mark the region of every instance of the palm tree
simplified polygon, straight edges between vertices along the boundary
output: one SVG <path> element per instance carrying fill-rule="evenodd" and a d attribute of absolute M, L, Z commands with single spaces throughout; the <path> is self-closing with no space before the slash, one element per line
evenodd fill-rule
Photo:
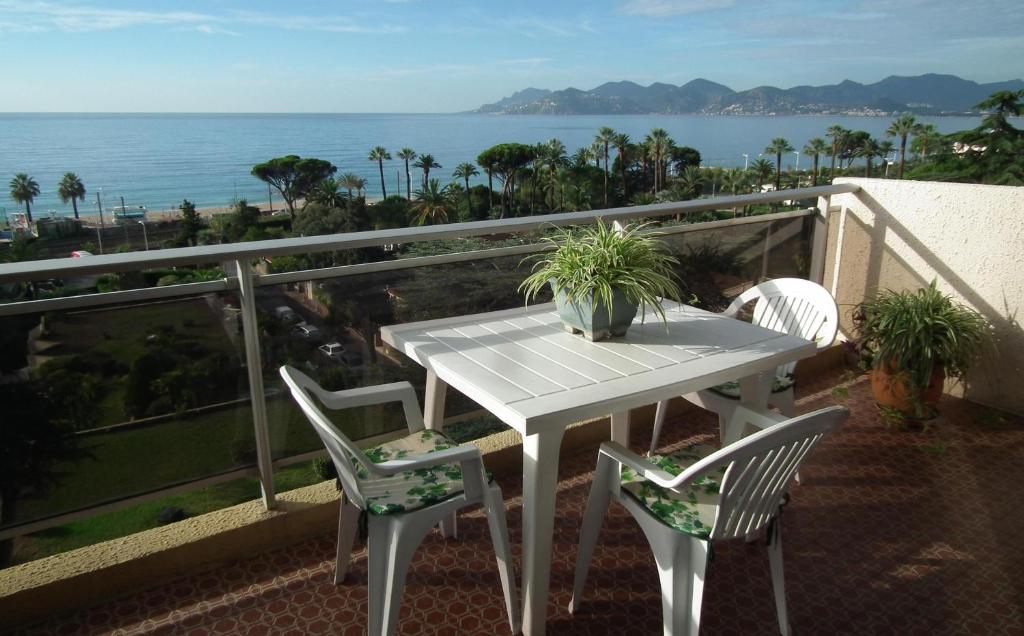
<path fill-rule="evenodd" d="M 61 200 L 65 204 L 70 200 L 73 206 L 74 214 L 75 219 L 79 219 L 79 213 L 77 207 L 77 201 L 85 199 L 86 190 L 84 185 L 81 180 L 75 173 L 67 172 L 62 178 L 58 186 L 58 193 Z"/>
<path fill-rule="evenodd" d="M 911 145 L 912 150 L 919 153 L 920 158 L 923 158 L 927 155 L 929 147 L 933 149 L 941 142 L 941 135 L 933 124 L 918 124 L 913 131 L 914 136 Z"/>
<path fill-rule="evenodd" d="M 590 148 L 585 147 L 581 147 L 574 153 L 570 159 L 574 167 L 581 168 L 589 166 L 589 162 L 593 159 L 593 154 Z"/>
<path fill-rule="evenodd" d="M 764 150 L 765 154 L 774 154 L 776 157 L 776 175 L 774 184 L 776 192 L 780 190 L 781 174 L 781 158 L 784 153 L 792 152 L 794 150 L 791 144 L 784 138 L 779 137 L 773 139 L 769 145 Z"/>
<path fill-rule="evenodd" d="M 378 162 L 382 191 L 383 200 L 387 198 L 386 189 L 383 171 L 383 161 L 392 159 L 390 154 L 383 146 L 377 146 L 369 153 L 368 160 Z"/>
<path fill-rule="evenodd" d="M 820 156 L 829 152 L 829 148 L 827 142 L 821 138 L 812 138 L 803 149 L 803 153 L 807 155 L 813 156 L 812 187 L 817 185 L 819 170 L 819 160 Z"/>
<path fill-rule="evenodd" d="M 442 187 L 437 179 L 432 179 L 421 189 L 416 191 L 416 203 L 413 212 L 415 222 L 419 225 L 425 225 L 428 221 L 432 224 L 446 223 L 451 203 L 448 186 Z"/>
<path fill-rule="evenodd" d="M 567 164 L 566 149 L 564 145 L 560 140 L 553 138 L 547 142 L 538 146 L 537 151 L 537 157 L 535 160 L 548 169 L 548 188 L 551 193 L 550 203 L 549 206 L 552 210 L 556 208 L 556 195 L 559 185 L 558 178 L 558 170 Z"/>
<path fill-rule="evenodd" d="M 704 176 L 701 170 L 698 166 L 687 166 L 675 181 L 676 186 L 675 190 L 682 200 L 688 200 L 697 198 L 700 194 L 703 188 Z"/>
<path fill-rule="evenodd" d="M 891 124 L 886 131 L 886 135 L 890 137 L 899 137 L 900 141 L 900 162 L 898 174 L 899 179 L 903 178 L 905 162 L 905 154 L 908 136 L 913 133 L 917 125 L 915 117 L 910 113 L 903 113 L 895 120 Z"/>
<path fill-rule="evenodd" d="M 454 177 L 463 179 L 465 184 L 465 192 L 468 212 L 472 216 L 472 208 L 469 184 L 469 179 L 474 176 L 478 176 L 479 172 L 473 164 L 464 162 L 457 165 L 456 169 L 453 173 Z"/>
<path fill-rule="evenodd" d="M 493 196 L 493 175 L 495 171 L 495 165 L 491 162 L 487 162 L 481 163 L 478 157 L 478 165 L 486 172 L 488 179 L 488 192 L 487 211 L 490 212 L 492 208 Z"/>
<path fill-rule="evenodd" d="M 358 183 L 360 179 L 355 173 L 344 173 L 339 179 L 340 184 L 347 189 L 349 199 L 353 199 L 353 190 L 357 189 Z"/>
<path fill-rule="evenodd" d="M 411 202 L 411 187 L 410 166 L 409 162 L 417 157 L 417 153 L 412 149 L 407 147 L 401 149 L 397 154 L 398 158 L 404 160 L 407 185 L 407 199 Z"/>
<path fill-rule="evenodd" d="M 653 162 L 654 174 L 654 180 L 653 191 L 656 195 L 661 186 L 663 188 L 662 177 L 663 163 L 667 155 L 672 144 L 672 141 L 666 130 L 660 128 L 653 128 L 644 141 L 648 146 L 648 154 Z"/>
<path fill-rule="evenodd" d="M 603 127 L 599 129 L 594 141 L 603 147 L 604 169 L 604 206 L 608 208 L 608 191 L 609 169 L 609 148 L 616 134 L 612 128 L 608 127 Z"/>
<path fill-rule="evenodd" d="M 623 191 L 623 200 L 628 200 L 627 173 L 629 162 L 631 144 L 629 135 L 624 133 L 618 133 L 612 139 L 612 143 L 616 149 L 620 165 Z"/>
<path fill-rule="evenodd" d="M 867 137 L 857 151 L 857 156 L 865 158 L 866 162 L 865 177 L 871 177 L 873 159 L 880 154 L 880 150 L 879 143 L 873 138 Z"/>
<path fill-rule="evenodd" d="M 16 202 L 25 204 L 27 221 L 30 225 L 33 221 L 31 210 L 31 204 L 35 197 L 39 195 L 40 191 L 38 183 L 31 177 L 24 173 L 17 173 L 9 184 L 11 198 Z"/>
<path fill-rule="evenodd" d="M 769 178 L 773 170 L 771 162 L 764 158 L 760 158 L 750 164 L 750 172 L 754 175 L 757 185 L 757 191 L 761 192 L 765 180 Z"/>
<path fill-rule="evenodd" d="M 345 206 L 345 198 L 341 190 L 344 185 L 341 180 L 332 178 L 327 178 L 318 183 L 313 189 L 308 197 L 313 202 L 329 208 L 340 208 Z"/>
<path fill-rule="evenodd" d="M 834 125 L 827 128 L 826 135 L 831 143 L 831 153 L 830 180 L 835 178 L 835 167 L 836 159 L 845 138 L 850 131 L 838 125 Z"/>
<path fill-rule="evenodd" d="M 437 163 L 431 154 L 423 154 L 418 159 L 413 165 L 413 166 L 422 170 L 423 172 L 423 177 L 422 182 L 424 189 L 427 185 L 429 180 L 429 174 L 431 169 L 438 169 L 442 168 L 441 164 Z"/>
<path fill-rule="evenodd" d="M 365 178 L 360 177 L 356 176 L 354 180 L 354 185 L 356 188 L 358 196 L 361 197 L 363 196 L 363 192 L 366 188 L 367 183 Z"/>

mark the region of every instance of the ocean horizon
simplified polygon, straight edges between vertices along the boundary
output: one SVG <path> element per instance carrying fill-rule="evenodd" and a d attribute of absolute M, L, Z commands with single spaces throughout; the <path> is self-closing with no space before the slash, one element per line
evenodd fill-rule
<path fill-rule="evenodd" d="M 753 162 L 773 137 L 786 137 L 797 150 L 835 124 L 882 138 L 893 117 L 810 115 L 765 116 L 741 115 L 499 115 L 464 113 L 127 113 L 69 112 L 65 113 L 0 113 L 5 139 L 0 148 L 0 177 L 8 180 L 21 171 L 35 178 L 41 190 L 32 207 L 34 216 L 71 216 L 73 206 L 60 202 L 56 186 L 64 172 L 76 172 L 87 187 L 86 201 L 78 203 L 81 216 L 98 215 L 96 198 L 99 192 L 105 211 L 120 204 L 120 196 L 128 207 L 143 206 L 154 212 L 174 209 L 186 198 L 202 208 L 223 207 L 242 197 L 258 204 L 267 202 L 267 186 L 250 175 L 252 165 L 287 153 L 326 159 L 338 166 L 338 173 L 352 172 L 367 179 L 367 196 L 380 197 L 381 187 L 377 164 L 366 159 L 370 149 L 381 144 L 394 155 L 403 146 L 431 155 L 443 166 L 430 174 L 446 183 L 458 162 L 474 162 L 480 151 L 502 142 L 535 143 L 558 137 L 570 153 L 583 146 L 589 146 L 600 126 L 609 126 L 638 140 L 656 126 L 666 129 L 678 145 L 699 149 L 705 166 L 743 167 L 745 152 Z M 917 117 L 945 134 L 978 125 L 981 116 Z M 404 162 L 385 162 L 385 185 L 389 194 L 405 193 Z M 10 214 L 25 209 L 11 199 L 6 186 L 0 192 L 0 213 Z M 795 166 L 797 155 L 784 156 L 784 167 Z M 809 168 L 811 157 L 800 155 L 800 168 Z M 411 168 L 414 191 L 419 172 Z M 487 183 L 483 174 L 474 183 Z M 275 204 L 281 205 L 280 196 L 274 193 Z"/>

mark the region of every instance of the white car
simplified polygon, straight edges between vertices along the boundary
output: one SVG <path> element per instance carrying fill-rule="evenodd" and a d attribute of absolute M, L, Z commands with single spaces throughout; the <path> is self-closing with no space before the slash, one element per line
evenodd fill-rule
<path fill-rule="evenodd" d="M 347 350 L 344 346 L 338 342 L 332 342 L 318 347 L 319 352 L 333 362 L 352 367 L 356 367 L 361 366 L 363 362 L 362 357 L 359 353 Z"/>
<path fill-rule="evenodd" d="M 300 322 L 293 327 L 293 332 L 298 336 L 307 340 L 315 341 L 321 339 L 321 332 L 318 327 L 308 324 L 304 322 Z"/>

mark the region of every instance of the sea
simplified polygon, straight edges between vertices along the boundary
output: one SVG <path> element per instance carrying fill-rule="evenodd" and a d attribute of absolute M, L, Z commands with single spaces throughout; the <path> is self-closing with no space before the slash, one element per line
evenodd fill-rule
<path fill-rule="evenodd" d="M 353 172 L 367 179 L 369 198 L 382 195 L 377 163 L 366 159 L 370 150 L 379 144 L 394 154 L 404 146 L 431 155 L 443 166 L 430 174 L 446 182 L 458 163 L 473 162 L 482 150 L 503 142 L 535 143 L 557 138 L 572 152 L 591 144 L 598 129 L 606 125 L 639 141 L 654 127 L 665 128 L 678 145 L 695 147 L 701 154 L 705 166 L 742 167 L 746 157 L 753 162 L 774 137 L 784 137 L 798 150 L 812 137 L 824 137 L 827 127 L 836 124 L 883 138 L 892 117 L 782 116 L 619 115 L 583 116 L 440 114 L 115 114 L 0 113 L 0 216 L 24 209 L 10 198 L 6 182 L 17 173 L 27 173 L 37 181 L 41 190 L 32 207 L 35 217 L 71 215 L 71 205 L 60 202 L 56 186 L 65 172 L 77 172 L 88 190 L 85 202 L 79 204 L 80 215 L 98 215 L 97 194 L 105 210 L 124 202 L 129 207 L 144 206 L 153 211 L 173 210 L 186 198 L 200 207 L 222 207 L 242 198 L 261 204 L 268 200 L 267 186 L 250 175 L 252 165 L 287 153 L 329 160 L 338 167 L 338 173 Z M 945 134 L 979 125 L 979 117 L 918 117 Z M 397 159 L 384 163 L 385 185 L 389 195 L 405 190 L 404 163 Z M 784 166 L 794 165 L 799 157 L 793 153 L 784 158 Z M 800 155 L 800 168 L 809 168 L 811 157 Z M 414 190 L 419 174 L 413 169 Z M 275 192 L 274 203 L 282 205 Z M 483 174 L 475 182 L 485 183 Z"/>

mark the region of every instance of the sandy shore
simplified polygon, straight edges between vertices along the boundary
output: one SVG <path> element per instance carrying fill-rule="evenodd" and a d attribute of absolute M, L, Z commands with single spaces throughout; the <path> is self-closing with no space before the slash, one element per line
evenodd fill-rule
<path fill-rule="evenodd" d="M 181 216 L 180 210 L 147 210 L 146 217 L 146 221 L 157 222 L 162 222 L 179 220 Z M 273 207 L 268 203 L 264 203 L 258 204 L 250 203 L 250 205 L 259 208 L 263 214 L 268 215 L 278 212 L 287 212 L 287 208 L 282 201 L 274 201 Z M 210 218 L 215 215 L 231 213 L 235 209 L 231 206 L 225 207 L 216 207 L 198 208 L 197 210 L 202 217 L 206 218 Z M 366 197 L 367 204 L 372 204 L 378 202 L 380 198 L 372 198 Z M 303 202 L 300 200 L 296 202 L 296 210 L 301 209 Z"/>

